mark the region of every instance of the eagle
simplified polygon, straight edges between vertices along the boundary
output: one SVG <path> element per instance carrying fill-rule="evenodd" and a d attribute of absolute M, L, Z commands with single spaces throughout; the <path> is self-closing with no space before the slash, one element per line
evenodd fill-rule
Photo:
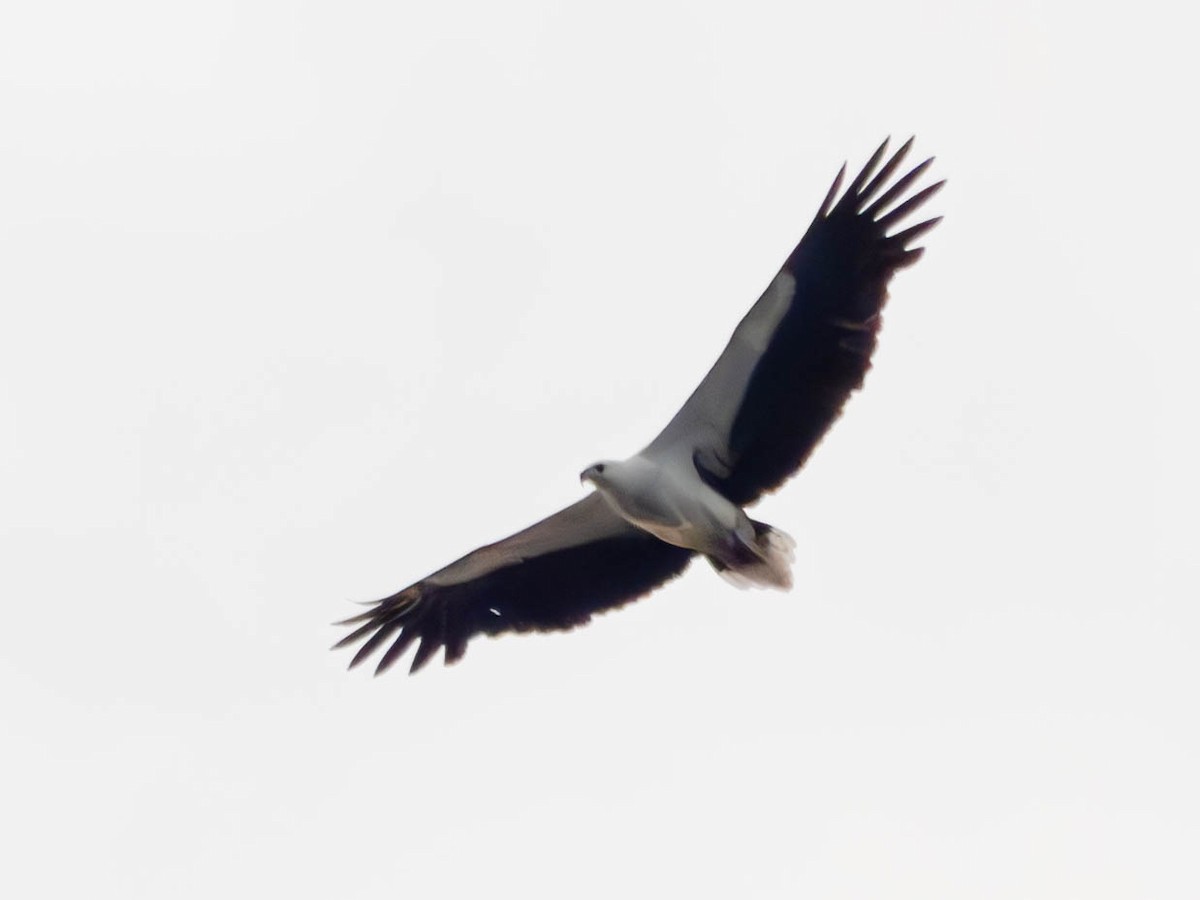
<path fill-rule="evenodd" d="M 761 296 L 737 326 L 720 357 L 670 422 L 643 450 L 626 460 L 595 462 L 579 478 L 594 489 L 577 502 L 502 540 L 483 546 L 336 625 L 356 626 L 334 649 L 365 640 L 349 664 L 352 669 L 387 645 L 376 666 L 376 675 L 388 669 L 415 643 L 410 673 L 416 673 L 443 647 L 445 665 L 460 660 L 474 635 L 565 630 L 587 623 L 594 614 L 635 601 L 681 574 L 698 554 L 735 585 L 790 589 L 794 541 L 782 530 L 750 518 L 744 509 L 785 483 L 803 464 L 839 415 L 850 394 L 862 386 L 875 347 L 892 274 L 918 260 L 924 249 L 910 246 L 940 221 L 940 216 L 894 231 L 943 186 L 944 180 L 912 193 L 913 186 L 934 160 L 929 158 L 892 180 L 912 147 L 911 138 L 886 160 L 889 141 L 885 140 L 839 197 L 847 166 L 843 164 L 809 228 Z"/>

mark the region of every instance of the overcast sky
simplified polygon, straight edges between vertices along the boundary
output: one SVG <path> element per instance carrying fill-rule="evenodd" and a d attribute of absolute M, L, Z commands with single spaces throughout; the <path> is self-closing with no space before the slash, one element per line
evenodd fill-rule
<path fill-rule="evenodd" d="M 0 22 L 0 583 L 8 619 L 0 636 L 0 892 L 9 897 L 447 897 L 1194 898 L 1200 891 L 1200 744 L 1196 529 L 1195 68 L 1187 29 L 1152 2 L 1119 14 L 1075 3 L 465 3 L 114 2 L 13 4 Z M 326 648 L 341 634 L 327 623 L 575 499 L 585 464 L 638 451 L 682 402 L 806 227 L 840 163 L 860 164 L 887 133 L 916 140 L 950 184 L 930 208 L 946 216 L 920 265 L 896 278 L 873 373 L 803 474 L 755 511 L 799 540 L 793 592 L 737 592 L 702 564 L 653 597 L 571 634 L 474 641 L 462 665 L 376 679 Z"/>

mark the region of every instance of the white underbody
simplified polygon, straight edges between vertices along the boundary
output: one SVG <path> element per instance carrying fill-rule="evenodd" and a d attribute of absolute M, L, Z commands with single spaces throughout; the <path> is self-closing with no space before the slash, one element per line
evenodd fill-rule
<path fill-rule="evenodd" d="M 790 566 L 794 542 L 786 535 L 772 528 L 759 535 L 746 513 L 703 481 L 690 460 L 655 460 L 639 455 L 622 462 L 606 462 L 602 473 L 589 474 L 588 478 L 615 512 L 629 522 L 665 542 L 703 554 L 711 559 L 725 577 L 739 586 L 769 586 L 787 589 L 791 586 Z"/>

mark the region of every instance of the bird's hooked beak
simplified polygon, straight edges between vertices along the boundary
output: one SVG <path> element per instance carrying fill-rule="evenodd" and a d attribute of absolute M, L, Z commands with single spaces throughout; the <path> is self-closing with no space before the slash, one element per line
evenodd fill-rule
<path fill-rule="evenodd" d="M 590 482 L 595 484 L 598 476 L 603 472 L 604 468 L 603 464 L 593 464 L 580 473 L 580 483 L 582 484 Z"/>

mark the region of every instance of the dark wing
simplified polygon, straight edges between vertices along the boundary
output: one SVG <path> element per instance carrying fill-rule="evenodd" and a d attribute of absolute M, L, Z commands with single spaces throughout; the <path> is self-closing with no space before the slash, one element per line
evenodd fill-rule
<path fill-rule="evenodd" d="M 862 385 L 876 342 L 889 281 L 896 271 L 915 262 L 923 251 L 909 245 L 941 220 L 935 217 L 889 236 L 888 232 L 931 197 L 945 182 L 939 182 L 907 197 L 908 189 L 933 161 L 927 160 L 887 186 L 912 144 L 911 138 L 876 172 L 889 143 L 885 141 L 835 204 L 845 171 L 843 166 L 811 226 L 762 297 L 739 324 L 724 352 L 683 407 L 644 453 L 652 457 L 690 453 L 703 479 L 740 506 L 777 487 L 803 464 L 810 453 L 839 415 L 849 395 Z"/>
<path fill-rule="evenodd" d="M 339 648 L 367 638 L 349 665 L 359 664 L 388 641 L 392 642 L 376 666 L 376 675 L 388 669 L 414 641 L 419 641 L 409 672 L 418 671 L 441 646 L 447 665 L 463 657 L 468 641 L 477 634 L 563 630 L 587 623 L 593 613 L 623 605 L 645 594 L 681 573 L 689 564 L 693 552 L 664 543 L 615 515 L 600 495 L 595 493 L 511 537 L 478 549 L 424 579 L 374 604 L 368 611 L 338 624 L 363 624 L 336 644 Z"/>

